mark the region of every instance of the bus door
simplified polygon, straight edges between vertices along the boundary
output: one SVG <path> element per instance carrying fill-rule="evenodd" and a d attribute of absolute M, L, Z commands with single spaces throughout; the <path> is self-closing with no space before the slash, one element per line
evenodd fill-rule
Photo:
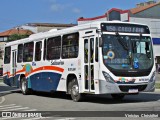
<path fill-rule="evenodd" d="M 16 66 L 17 68 L 16 64 L 17 52 L 16 50 L 12 50 L 12 61 L 11 62 L 12 66 L 11 64 L 12 69 L 11 73 L 12 77 L 11 86 L 16 86 L 17 84 L 16 80 L 17 82 L 16 77 Z"/>
<path fill-rule="evenodd" d="M 94 44 L 95 38 L 94 36 L 92 37 L 85 37 L 84 40 L 84 82 L 85 92 L 90 92 L 92 93 L 93 92 L 94 94 L 95 90 L 95 84 L 94 86 L 95 81 L 94 83 L 95 78 L 94 73 L 95 73 L 94 58 Z"/>

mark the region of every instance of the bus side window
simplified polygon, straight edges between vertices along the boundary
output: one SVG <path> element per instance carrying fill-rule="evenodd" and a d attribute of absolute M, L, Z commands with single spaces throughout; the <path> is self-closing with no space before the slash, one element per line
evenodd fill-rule
<path fill-rule="evenodd" d="M 77 58 L 78 57 L 79 45 L 79 33 L 74 33 L 72 34 L 64 35 L 62 41 L 62 58 L 65 58 L 63 59 L 68 58 Z"/>
<path fill-rule="evenodd" d="M 6 47 L 5 50 L 4 63 L 5 64 L 9 64 L 10 62 L 11 51 L 11 47 Z"/>
<path fill-rule="evenodd" d="M 18 45 L 18 51 L 17 62 L 20 63 L 23 61 L 23 44 L 19 44 L 21 45 Z"/>
<path fill-rule="evenodd" d="M 34 42 L 29 42 L 31 43 L 25 43 L 24 46 L 23 57 L 23 61 L 26 62 L 31 62 L 33 59 L 33 52 Z"/>
<path fill-rule="evenodd" d="M 41 59 L 41 54 L 42 42 L 40 41 L 41 42 L 36 42 L 35 51 L 35 61 L 40 61 Z"/>
<path fill-rule="evenodd" d="M 47 60 L 59 59 L 60 58 L 61 44 L 61 36 L 56 37 L 50 38 L 49 38 L 47 42 Z"/>
<path fill-rule="evenodd" d="M 43 60 L 47 59 L 46 58 L 46 38 L 44 41 L 44 46 L 43 49 L 44 47 L 43 53 L 44 51 L 43 56 Z"/>

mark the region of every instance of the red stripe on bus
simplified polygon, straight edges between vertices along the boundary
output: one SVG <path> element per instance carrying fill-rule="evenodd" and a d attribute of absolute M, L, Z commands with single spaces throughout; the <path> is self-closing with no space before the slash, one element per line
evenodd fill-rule
<path fill-rule="evenodd" d="M 39 71 L 46 70 L 52 70 L 60 72 L 63 72 L 64 70 L 65 69 L 54 66 L 42 66 L 44 67 L 40 67 L 33 70 L 29 73 L 26 73 L 25 75 L 26 77 L 31 74 Z"/>
<path fill-rule="evenodd" d="M 64 70 L 64 69 L 59 67 L 53 66 L 42 66 L 44 67 L 40 67 L 30 71 L 29 73 L 25 73 L 25 75 L 26 77 L 32 73 L 33 73 L 44 70 L 52 70 L 60 72 L 63 72 Z M 2 75 L 8 75 L 10 77 L 14 75 L 15 74 L 10 74 L 10 72 L 7 72 Z M 23 72 L 25 72 L 25 71 L 24 67 L 23 69 L 16 72 L 16 74 Z"/>
<path fill-rule="evenodd" d="M 23 72 L 25 72 L 25 70 L 23 69 L 18 71 L 17 70 L 16 74 Z"/>
<path fill-rule="evenodd" d="M 8 72 L 6 72 L 2 75 L 11 74 Z"/>
<path fill-rule="evenodd" d="M 47 70 L 55 70 L 61 72 L 65 71 L 64 70 L 64 69 L 59 67 L 53 66 L 44 66 L 44 68 L 42 69 Z"/>

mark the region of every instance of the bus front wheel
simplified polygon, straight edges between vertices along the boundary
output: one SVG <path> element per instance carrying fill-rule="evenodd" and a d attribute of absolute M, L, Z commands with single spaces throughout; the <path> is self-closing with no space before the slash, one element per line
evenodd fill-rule
<path fill-rule="evenodd" d="M 125 96 L 125 94 L 111 94 L 112 98 L 116 100 L 122 100 Z"/>
<path fill-rule="evenodd" d="M 82 99 L 82 95 L 83 94 L 79 93 L 79 87 L 76 79 L 74 79 L 74 81 L 73 79 L 69 85 L 70 89 L 71 97 L 74 102 L 77 102 L 81 100 Z"/>
<path fill-rule="evenodd" d="M 24 76 L 21 80 L 20 85 L 21 90 L 24 95 L 26 95 L 30 93 L 30 89 L 28 87 L 28 83 L 25 77 Z"/>

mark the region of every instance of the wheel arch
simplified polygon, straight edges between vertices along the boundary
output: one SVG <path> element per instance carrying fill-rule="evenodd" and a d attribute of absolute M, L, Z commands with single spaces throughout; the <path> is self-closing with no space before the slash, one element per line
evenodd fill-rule
<path fill-rule="evenodd" d="M 66 91 L 68 94 L 68 86 L 69 82 L 71 82 L 75 77 L 76 79 L 77 84 L 78 82 L 78 80 L 76 75 L 74 74 L 68 74 L 66 81 Z"/>
<path fill-rule="evenodd" d="M 26 76 L 23 74 L 20 75 L 18 81 L 19 79 L 19 83 L 20 83 L 22 78 Z"/>

